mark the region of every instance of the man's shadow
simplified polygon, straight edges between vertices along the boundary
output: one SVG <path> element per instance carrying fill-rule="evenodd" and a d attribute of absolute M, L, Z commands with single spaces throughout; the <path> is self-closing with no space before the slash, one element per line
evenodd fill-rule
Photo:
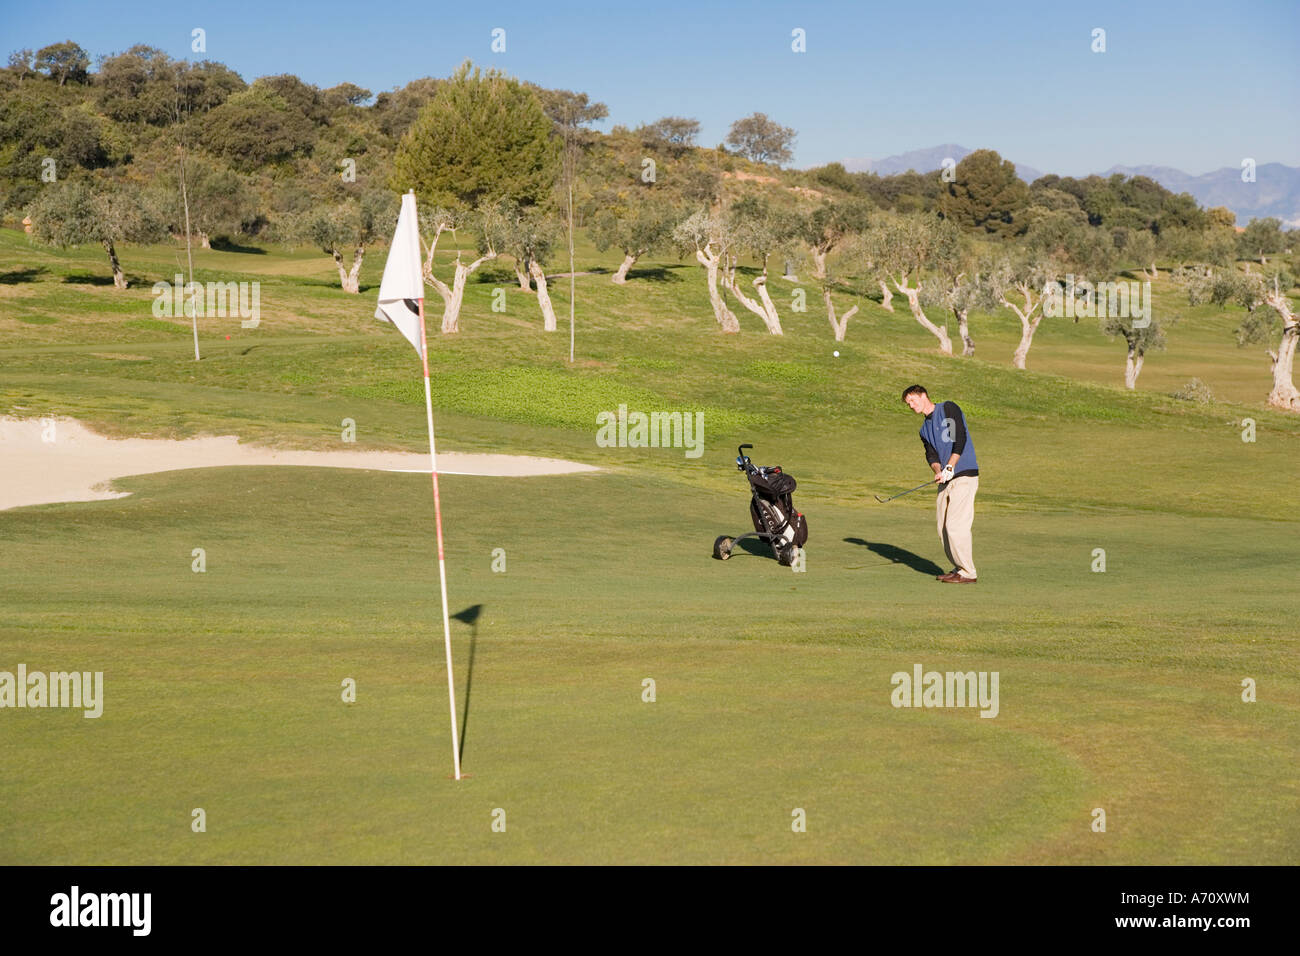
<path fill-rule="evenodd" d="M 476 604 L 450 616 L 451 619 L 467 624 L 471 627 L 470 650 L 467 671 L 467 678 L 462 716 L 460 728 L 459 757 L 463 762 L 468 723 L 468 719 L 477 641 L 478 627 L 478 621 L 482 611 L 482 604 Z"/>
<path fill-rule="evenodd" d="M 930 575 L 940 575 L 944 573 L 944 569 L 927 559 L 910 551 L 882 542 L 872 542 L 859 538 L 850 537 L 842 539 L 848 543 L 864 546 L 874 553 L 894 563 L 904 564 L 918 572 Z"/>

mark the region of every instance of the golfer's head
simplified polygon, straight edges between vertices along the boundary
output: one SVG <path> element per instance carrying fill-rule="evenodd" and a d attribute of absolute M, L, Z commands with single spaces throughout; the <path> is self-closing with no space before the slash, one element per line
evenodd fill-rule
<path fill-rule="evenodd" d="M 934 405 L 931 401 L 925 388 L 917 383 L 905 389 L 902 395 L 902 400 L 910 409 L 919 414 L 927 415 L 934 410 Z"/>

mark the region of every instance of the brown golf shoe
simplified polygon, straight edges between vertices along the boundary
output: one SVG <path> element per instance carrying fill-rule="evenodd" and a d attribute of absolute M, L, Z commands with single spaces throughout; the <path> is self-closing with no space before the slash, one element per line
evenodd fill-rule
<path fill-rule="evenodd" d="M 976 583 L 978 578 L 967 578 L 963 576 L 958 572 L 951 572 L 936 579 L 943 583 Z"/>

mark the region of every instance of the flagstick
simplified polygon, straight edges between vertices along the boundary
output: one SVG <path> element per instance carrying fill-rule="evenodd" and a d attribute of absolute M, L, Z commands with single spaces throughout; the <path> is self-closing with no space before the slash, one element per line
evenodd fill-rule
<path fill-rule="evenodd" d="M 443 620 L 449 693 L 454 768 L 456 781 L 461 779 L 458 733 L 448 611 L 443 537 L 442 530 L 434 429 L 432 411 L 430 381 L 427 357 L 427 337 L 425 329 L 424 299 L 420 297 L 418 301 L 421 330 L 421 339 L 426 405 L 432 472 L 432 482 L 435 510 L 441 593 L 442 616 Z"/>

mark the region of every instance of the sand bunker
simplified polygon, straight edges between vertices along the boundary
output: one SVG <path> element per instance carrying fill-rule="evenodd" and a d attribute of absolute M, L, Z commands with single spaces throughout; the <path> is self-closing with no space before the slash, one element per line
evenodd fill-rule
<path fill-rule="evenodd" d="M 52 442 L 47 420 L 0 418 L 0 510 L 36 504 L 99 500 L 123 497 L 130 493 L 111 490 L 107 485 L 116 478 L 184 469 L 229 466 L 279 465 L 346 468 L 429 474 L 430 463 L 428 454 L 342 450 L 332 451 L 292 451 L 240 444 L 235 436 L 207 437 L 182 440 L 112 439 L 95 433 L 73 419 L 58 419 L 54 424 Z M 535 476 L 598 471 L 594 466 L 556 459 L 509 455 L 439 452 L 439 474 L 509 477 Z"/>

